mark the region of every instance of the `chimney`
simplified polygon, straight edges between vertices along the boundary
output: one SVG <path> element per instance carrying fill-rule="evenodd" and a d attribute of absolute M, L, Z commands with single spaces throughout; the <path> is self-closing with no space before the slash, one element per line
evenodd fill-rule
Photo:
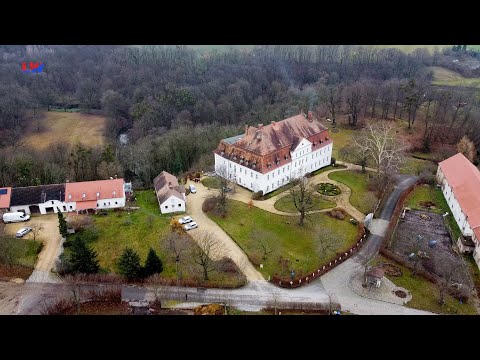
<path fill-rule="evenodd" d="M 309 122 L 312 122 L 313 120 L 313 113 L 312 111 L 308 111 L 308 115 L 307 118 Z"/>
<path fill-rule="evenodd" d="M 263 124 L 258 124 L 258 130 L 261 130 L 263 126 Z"/>
<path fill-rule="evenodd" d="M 306 118 L 307 117 L 303 109 L 301 109 L 301 115 L 302 115 Z"/>
<path fill-rule="evenodd" d="M 274 127 L 276 123 L 275 121 L 271 121 L 271 123 Z"/>
<path fill-rule="evenodd" d="M 246 123 L 245 128 L 245 136 L 249 135 L 248 134 L 248 126 Z"/>

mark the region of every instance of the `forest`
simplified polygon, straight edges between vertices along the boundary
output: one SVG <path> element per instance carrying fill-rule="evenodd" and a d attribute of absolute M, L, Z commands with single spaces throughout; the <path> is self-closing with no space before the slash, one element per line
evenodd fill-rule
<path fill-rule="evenodd" d="M 33 45 L 4 46 L 0 47 L 0 186 L 24 186 L 71 181 L 104 179 L 114 175 L 123 176 L 138 187 L 149 187 L 154 177 L 163 170 L 179 175 L 189 171 L 210 169 L 213 162 L 212 153 L 220 139 L 241 133 L 246 125 L 267 124 L 309 110 L 330 118 L 333 124 L 359 130 L 366 118 L 381 121 L 404 120 L 407 128 L 421 124 L 422 150 L 427 151 L 440 144 L 456 144 L 465 134 L 480 149 L 480 99 L 476 87 L 432 85 L 435 69 L 441 68 L 456 72 L 466 78 L 480 77 L 480 54 L 461 45 L 431 51 L 419 48 L 408 54 L 398 49 L 348 45 L 297 46 L 277 45 L 219 51 L 199 52 L 186 46 L 112 46 L 72 45 L 67 46 Z M 106 116 L 105 136 L 107 144 L 94 146 L 59 141 L 46 149 L 35 149 L 23 141 L 26 129 L 50 111 L 78 111 Z M 35 74 L 21 72 L 21 62 L 40 62 L 44 64 L 43 71 Z M 123 144 L 117 139 L 122 132 L 128 134 L 128 144 Z M 45 131 L 39 124 L 35 131 Z"/>

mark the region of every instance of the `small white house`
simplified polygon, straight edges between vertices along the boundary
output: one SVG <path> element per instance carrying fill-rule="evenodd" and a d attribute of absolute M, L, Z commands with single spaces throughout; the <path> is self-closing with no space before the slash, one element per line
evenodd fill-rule
<path fill-rule="evenodd" d="M 178 184 L 176 177 L 164 171 L 161 172 L 154 180 L 155 193 L 156 193 L 161 213 L 164 214 L 164 213 L 185 212 L 186 208 L 185 201 L 186 203 L 185 188 Z"/>

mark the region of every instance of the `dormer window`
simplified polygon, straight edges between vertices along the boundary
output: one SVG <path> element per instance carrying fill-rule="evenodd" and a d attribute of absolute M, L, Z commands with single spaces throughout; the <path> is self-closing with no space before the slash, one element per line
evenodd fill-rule
<path fill-rule="evenodd" d="M 254 163 L 252 166 L 252 169 L 255 169 L 256 167 L 256 165 Z"/>
<path fill-rule="evenodd" d="M 115 199 L 116 195 L 116 191 L 113 191 L 113 196 Z"/>
<path fill-rule="evenodd" d="M 99 197 L 100 195 L 99 191 L 98 193 L 97 191 L 96 196 Z"/>
<path fill-rule="evenodd" d="M 328 140 L 330 139 L 327 137 L 325 137 L 326 142 Z"/>
<path fill-rule="evenodd" d="M 82 196 L 83 199 L 87 198 L 86 197 L 86 193 L 83 193 Z"/>
<path fill-rule="evenodd" d="M 72 195 L 70 193 L 68 196 L 68 199 L 71 199 L 72 197 Z"/>

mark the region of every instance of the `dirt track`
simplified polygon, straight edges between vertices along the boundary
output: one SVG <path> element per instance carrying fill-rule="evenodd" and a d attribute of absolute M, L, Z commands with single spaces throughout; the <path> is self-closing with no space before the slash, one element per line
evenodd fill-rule
<path fill-rule="evenodd" d="M 47 215 L 43 215 L 33 216 L 30 220 L 26 222 L 7 224 L 5 226 L 5 230 L 9 233 L 13 235 L 22 227 L 31 226 L 35 224 L 41 224 L 44 226 L 44 230 L 37 236 L 37 241 L 42 241 L 44 245 L 35 265 L 35 270 L 49 273 L 54 267 L 56 258 L 57 258 L 61 240 L 58 228 L 58 218 L 56 214 L 51 214 Z M 25 236 L 26 239 L 33 239 L 32 233 Z"/>

